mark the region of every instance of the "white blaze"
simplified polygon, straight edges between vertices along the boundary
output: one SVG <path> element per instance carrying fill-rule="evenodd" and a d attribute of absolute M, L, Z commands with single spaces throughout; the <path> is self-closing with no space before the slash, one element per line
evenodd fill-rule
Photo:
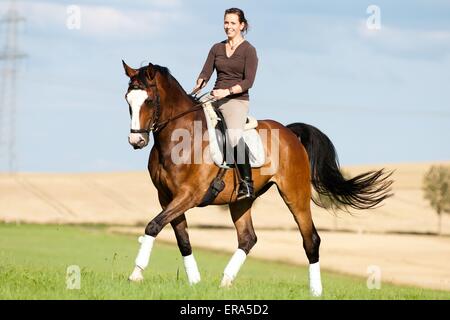
<path fill-rule="evenodd" d="M 135 130 L 141 129 L 139 119 L 140 109 L 143 104 L 148 97 L 147 91 L 143 90 L 132 90 L 127 94 L 126 99 L 130 106 L 132 111 L 131 120 L 131 129 L 137 129 Z"/>

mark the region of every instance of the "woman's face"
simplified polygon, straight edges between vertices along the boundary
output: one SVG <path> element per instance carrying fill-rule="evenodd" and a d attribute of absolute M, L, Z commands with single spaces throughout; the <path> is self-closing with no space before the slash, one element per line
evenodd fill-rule
<path fill-rule="evenodd" d="M 244 23 L 239 23 L 239 18 L 237 14 L 226 14 L 224 18 L 224 30 L 228 38 L 234 38 L 235 36 L 240 34 L 243 29 L 245 25 Z"/>

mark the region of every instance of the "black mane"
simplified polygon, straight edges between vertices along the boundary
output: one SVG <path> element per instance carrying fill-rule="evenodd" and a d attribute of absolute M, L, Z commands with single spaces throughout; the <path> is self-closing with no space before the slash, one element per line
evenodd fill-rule
<path fill-rule="evenodd" d="M 159 73 L 167 78 L 172 79 L 183 91 L 190 98 L 192 102 L 196 104 L 200 103 L 199 99 L 193 96 L 188 94 L 180 84 L 175 77 L 171 74 L 170 70 L 166 67 L 154 64 L 153 67 Z M 139 73 L 140 75 L 143 70 L 142 74 L 146 74 L 144 72 L 149 67 L 147 66 L 139 68 Z"/>
<path fill-rule="evenodd" d="M 153 66 L 156 70 L 157 71 L 163 75 L 166 76 L 172 75 L 171 74 L 170 70 L 166 67 L 158 65 L 153 65 Z"/>

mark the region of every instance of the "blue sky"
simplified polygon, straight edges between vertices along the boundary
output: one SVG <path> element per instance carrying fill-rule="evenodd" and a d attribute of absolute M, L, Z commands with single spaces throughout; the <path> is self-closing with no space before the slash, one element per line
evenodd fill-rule
<path fill-rule="evenodd" d="M 221 25 L 225 8 L 236 6 L 245 10 L 251 28 L 246 38 L 258 49 L 259 67 L 254 86 L 251 90 L 251 114 L 260 119 L 273 119 L 282 123 L 303 122 L 316 126 L 330 137 L 336 148 L 342 165 L 450 160 L 449 130 L 450 124 L 450 2 L 442 0 L 420 1 L 263 1 L 140 0 L 132 1 L 38 1 L 19 1 L 20 12 L 27 20 L 20 33 L 20 46 L 30 56 L 19 66 L 18 167 L 21 171 L 119 171 L 145 169 L 150 148 L 135 152 L 128 144 L 129 121 L 128 108 L 124 98 L 127 82 L 120 59 L 135 67 L 151 62 L 169 67 L 173 74 L 188 92 L 192 88 L 212 44 L 226 38 Z M 369 16 L 365 9 L 371 4 L 379 6 L 381 13 L 381 30 L 369 30 L 365 24 Z M 66 27 L 68 5 L 78 5 L 81 10 L 81 30 L 71 30 Z M 0 1 L 0 12 L 5 13 L 8 1 Z"/>

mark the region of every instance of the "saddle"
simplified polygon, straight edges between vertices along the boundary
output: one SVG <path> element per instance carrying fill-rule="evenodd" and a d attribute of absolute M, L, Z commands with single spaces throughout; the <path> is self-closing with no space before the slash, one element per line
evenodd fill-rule
<path fill-rule="evenodd" d="M 209 136 L 209 149 L 211 157 L 215 164 L 220 168 L 218 174 L 213 180 L 199 207 L 204 207 L 211 203 L 224 188 L 225 186 L 223 179 L 227 169 L 235 167 L 234 160 L 233 149 L 229 143 L 227 135 L 227 128 L 225 120 L 219 109 L 214 107 L 210 100 L 210 96 L 200 98 L 200 102 L 209 101 L 204 104 L 204 110 Z M 249 158 L 251 167 L 261 167 L 265 162 L 265 153 L 261 139 L 256 129 L 258 124 L 255 118 L 248 116 L 243 134 L 243 138 L 249 149 Z"/>
<path fill-rule="evenodd" d="M 234 160 L 233 151 L 228 141 L 226 123 L 222 114 L 219 109 L 214 107 L 210 101 L 205 103 L 204 110 L 209 136 L 209 149 L 210 155 L 213 161 L 218 167 L 227 169 L 234 167 Z M 256 130 L 258 124 L 256 119 L 252 116 L 248 116 L 245 127 L 244 126 L 243 138 L 249 149 L 249 158 L 251 167 L 255 168 L 263 166 L 265 162 L 265 152 L 261 138 Z M 200 101 L 208 101 L 211 96 L 201 98 Z"/>

